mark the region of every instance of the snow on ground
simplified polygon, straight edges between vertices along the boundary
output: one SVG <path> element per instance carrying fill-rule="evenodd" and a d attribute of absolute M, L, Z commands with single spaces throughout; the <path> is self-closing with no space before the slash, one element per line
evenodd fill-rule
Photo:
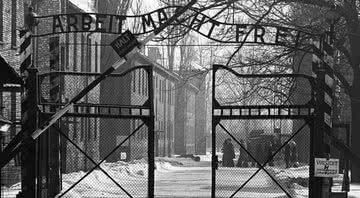
<path fill-rule="evenodd" d="M 62 197 L 65 198 L 113 198 L 128 197 L 127 192 L 133 197 L 147 197 L 147 162 L 145 159 L 129 162 L 104 163 L 100 166 L 112 177 L 114 181 L 101 171 L 97 169 L 90 174 Z M 156 197 L 199 197 L 201 198 L 210 197 L 211 187 L 211 173 L 210 162 L 211 156 L 200 156 L 200 162 L 196 162 L 188 158 L 156 158 L 155 183 L 155 193 Z M 239 192 L 235 193 L 258 169 L 256 168 L 219 167 L 216 171 L 216 197 L 229 197 L 234 193 L 234 197 L 256 197 L 283 198 L 287 197 L 281 188 L 262 170 L 257 173 Z M 294 198 L 301 198 L 308 197 L 308 188 L 302 182 L 307 181 L 309 172 L 309 166 L 285 169 L 279 169 L 272 167 L 265 168 Z M 87 173 L 82 171 L 64 174 L 62 179 L 64 192 L 71 186 Z M 1 198 L 14 197 L 20 189 L 20 183 L 9 188 L 2 187 L 1 192 Z M 360 184 L 357 189 L 352 187 L 348 198 L 360 198 Z M 119 185 L 115 184 L 115 180 Z"/>

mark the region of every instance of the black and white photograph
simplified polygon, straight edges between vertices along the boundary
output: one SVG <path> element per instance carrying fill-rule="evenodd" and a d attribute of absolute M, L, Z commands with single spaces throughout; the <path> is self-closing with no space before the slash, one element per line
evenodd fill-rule
<path fill-rule="evenodd" d="M 360 198 L 360 0 L 0 0 L 0 86 L 1 198 L 243 198 Z"/>

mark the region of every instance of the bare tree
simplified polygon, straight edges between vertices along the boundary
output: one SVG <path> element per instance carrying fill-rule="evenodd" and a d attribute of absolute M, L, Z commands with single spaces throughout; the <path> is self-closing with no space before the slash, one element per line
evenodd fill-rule
<path fill-rule="evenodd" d="M 360 136 L 359 129 L 360 131 L 360 58 L 359 54 L 360 48 L 360 23 L 359 18 L 360 2 L 353 0 L 344 0 L 340 1 L 334 0 L 276 0 L 272 1 L 258 0 L 250 0 L 246 1 L 238 1 L 232 5 L 232 14 L 243 13 L 256 24 L 267 24 L 281 26 L 291 27 L 316 35 L 329 31 L 329 26 L 334 24 L 335 42 L 335 46 L 338 52 L 337 62 L 334 67 L 335 75 L 340 82 L 345 91 L 350 97 L 351 112 L 352 148 L 354 152 L 360 152 L 360 145 L 356 143 Z M 242 51 L 245 43 L 241 43 L 229 56 L 228 66 L 240 65 L 244 67 L 256 65 L 270 66 L 274 64 L 279 64 L 287 67 L 291 66 L 281 60 L 285 57 L 290 58 L 294 57 L 296 50 L 288 48 L 278 49 L 278 52 L 271 51 L 268 55 L 275 54 L 272 58 L 262 53 L 258 54 L 254 59 L 248 57 L 244 59 L 237 58 Z M 352 172 L 352 181 L 360 181 L 360 167 L 354 166 Z M 296 73 L 296 67 L 292 64 L 292 68 Z"/>

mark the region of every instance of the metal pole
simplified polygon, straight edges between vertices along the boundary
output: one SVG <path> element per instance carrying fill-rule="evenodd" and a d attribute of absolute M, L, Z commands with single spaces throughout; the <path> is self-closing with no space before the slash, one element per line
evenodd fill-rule
<path fill-rule="evenodd" d="M 212 128 L 211 132 L 212 146 L 212 154 L 211 173 L 211 197 L 214 198 L 216 197 L 215 190 L 216 192 L 216 170 L 218 167 L 218 157 L 216 154 L 216 128 L 217 122 L 214 118 L 214 112 L 215 106 L 214 101 L 215 103 L 215 78 L 216 70 L 213 64 L 212 81 L 212 107 L 211 111 L 212 117 Z"/>
<path fill-rule="evenodd" d="M 154 123 L 155 121 L 153 99 L 154 101 L 153 84 L 153 69 L 152 65 L 151 67 L 147 69 L 148 75 L 148 86 L 149 91 L 148 98 L 150 108 L 150 117 L 147 124 L 148 128 L 148 197 L 154 197 L 154 187 L 155 183 L 154 181 L 155 159 L 155 155 L 154 151 L 155 147 L 155 128 Z"/>
<path fill-rule="evenodd" d="M 349 187 L 349 159 L 344 158 L 345 162 L 344 167 L 344 171 L 342 187 L 342 191 L 344 191 L 349 192 L 350 188 Z M 348 124 L 345 124 L 346 136 L 346 144 L 349 148 L 350 146 L 350 124 L 346 123 Z"/>
<path fill-rule="evenodd" d="M 36 143 L 34 140 L 28 139 L 30 141 L 26 141 L 21 149 L 21 193 L 17 196 L 20 198 L 24 197 L 29 198 L 35 198 L 37 193 L 36 188 L 36 178 L 37 173 L 36 168 L 37 162 L 36 147 Z M 37 128 L 38 119 L 37 104 L 37 69 L 33 68 L 28 68 L 29 75 L 26 81 L 26 88 L 27 86 L 26 95 L 27 95 L 22 104 L 22 115 L 23 113 L 22 122 L 22 126 L 26 131 L 25 136 L 29 137 L 33 131 Z"/>

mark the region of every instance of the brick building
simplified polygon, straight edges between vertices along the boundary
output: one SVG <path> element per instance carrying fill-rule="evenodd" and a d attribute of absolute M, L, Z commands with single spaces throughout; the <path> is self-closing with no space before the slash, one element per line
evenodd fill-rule
<path fill-rule="evenodd" d="M 206 146 L 205 127 L 205 102 L 204 104 L 205 93 L 204 80 L 200 77 L 186 83 L 176 72 L 172 72 L 161 65 L 155 62 L 150 57 L 139 54 L 122 67 L 123 69 L 141 65 L 152 65 L 154 69 L 153 72 L 154 108 L 155 120 L 155 156 L 170 156 L 176 154 L 204 154 Z M 148 88 L 146 75 L 144 70 L 138 70 L 123 79 L 119 79 L 107 80 L 101 87 L 101 102 L 112 103 L 127 105 L 142 105 L 148 98 Z M 126 137 L 132 133 L 136 128 L 142 124 L 142 120 L 101 120 L 101 131 L 107 131 L 106 135 L 100 137 L 100 156 L 103 157 Z M 127 152 L 126 160 L 140 159 L 147 156 L 147 137 L 148 129 L 144 127 L 120 147 L 118 151 L 107 160 L 110 161 L 117 161 L 121 159 L 121 152 Z M 176 101 L 181 97 L 182 103 Z"/>
<path fill-rule="evenodd" d="M 95 78 L 90 76 L 81 76 L 76 73 L 89 72 L 96 73 L 100 72 L 100 34 L 85 32 L 69 33 L 38 37 L 34 41 L 35 48 L 34 55 L 34 66 L 39 69 L 39 74 L 45 76 L 41 81 L 41 103 L 46 103 L 48 102 L 61 104 L 65 103 L 71 99 L 90 83 Z M 81 117 L 66 117 L 62 119 L 60 127 L 63 132 L 83 150 L 85 151 L 95 160 L 99 160 L 99 153 L 98 149 L 99 143 L 99 119 L 95 118 Z M 64 13 L 74 13 L 97 12 L 95 3 L 94 5 L 92 0 L 85 3 L 80 3 L 74 0 L 65 0 L 37 1 L 35 0 L 31 2 L 37 15 L 42 16 L 59 14 Z M 89 169 L 91 164 L 82 154 L 67 141 L 61 141 L 61 159 L 63 172 L 70 172 Z M 80 100 L 79 103 L 99 103 L 99 88 L 96 88 Z M 40 20 L 40 24 L 35 31 L 40 34 L 49 31 L 53 24 L 51 20 Z M 45 147 L 51 147 L 52 143 L 44 136 L 50 136 L 57 133 L 45 133 L 43 138 Z M 69 75 L 47 75 L 48 72 L 74 72 Z M 44 157 L 51 148 L 42 148 Z M 41 159 L 47 161 L 47 157 L 42 158 L 40 154 Z M 59 140 L 59 136 L 54 138 Z"/>
<path fill-rule="evenodd" d="M 175 154 L 181 155 L 186 154 L 205 154 L 206 146 L 206 137 L 205 133 L 206 125 L 206 104 L 204 103 L 206 95 L 205 94 L 205 85 L 204 74 L 201 74 L 202 71 L 190 71 L 185 74 L 182 74 L 182 78 L 178 81 L 176 85 L 175 118 L 176 122 L 175 127 Z M 193 75 L 198 72 L 198 75 Z M 189 76 L 195 76 L 190 78 Z"/>
<path fill-rule="evenodd" d="M 24 28 L 24 4 L 28 1 L 10 0 L 0 0 L 0 56 L 6 62 L 2 62 L 1 67 L 3 69 L 7 66 L 9 66 L 19 73 L 20 64 L 19 47 L 20 43 L 19 34 L 19 30 Z M 0 87 L 0 109 L 1 107 L 0 115 L 13 122 L 12 126 L 7 133 L 1 133 L 1 149 L 3 149 L 21 128 L 19 123 L 21 118 L 21 110 L 20 105 L 21 89 L 19 89 L 19 85 L 5 85 Z M 14 158 L 16 159 L 10 161 L 8 165 L 1 169 L 1 185 L 11 185 L 20 181 L 20 168 L 19 157 Z"/>

